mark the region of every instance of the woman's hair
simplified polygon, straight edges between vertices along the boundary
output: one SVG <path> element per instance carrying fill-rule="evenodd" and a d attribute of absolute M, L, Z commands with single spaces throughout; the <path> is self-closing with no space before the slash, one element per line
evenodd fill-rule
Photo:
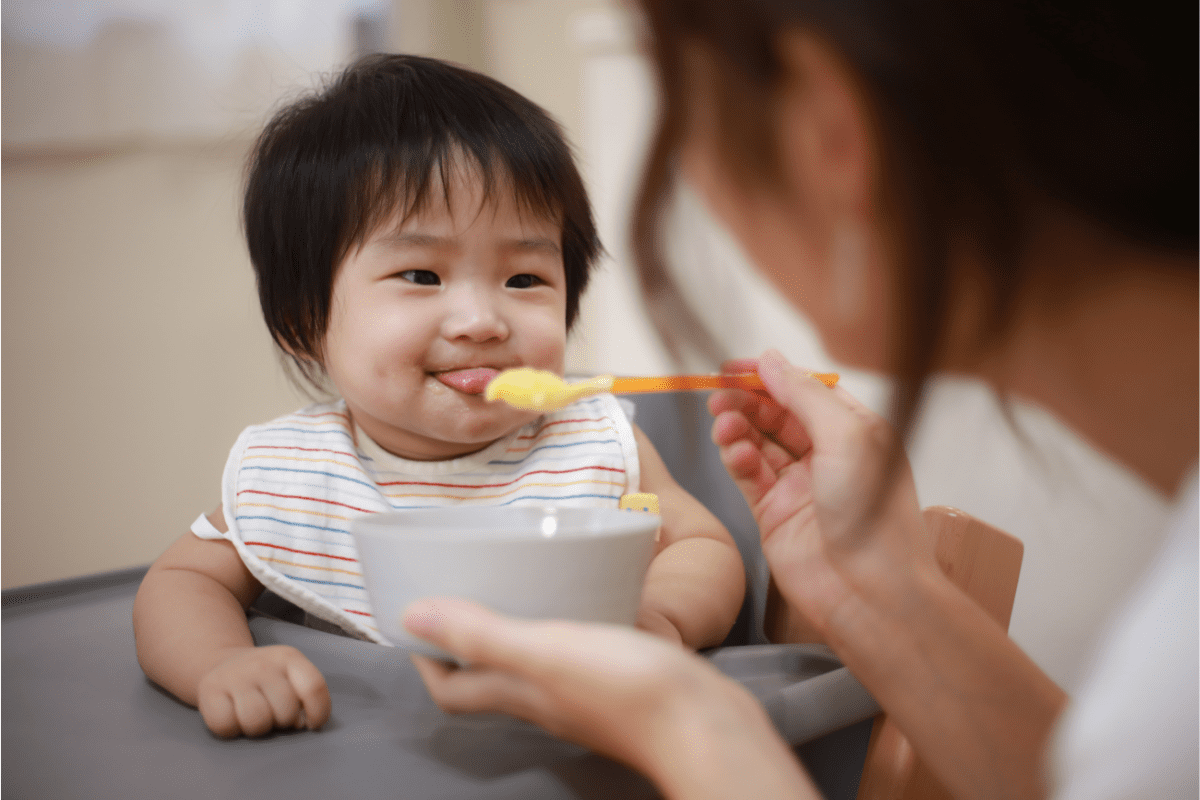
<path fill-rule="evenodd" d="M 585 188 L 559 126 L 538 106 L 494 79 L 435 59 L 403 55 L 372 55 L 358 61 L 321 90 L 284 107 L 267 124 L 251 154 L 244 195 L 243 221 L 264 319 L 273 338 L 309 382 L 320 389 L 323 372 L 320 361 L 336 270 L 349 251 L 397 213 L 404 218 L 419 212 L 440 193 L 448 203 L 453 170 L 467 167 L 481 179 L 484 202 L 494 199 L 497 192 L 512 191 L 523 210 L 560 221 L 566 289 L 566 325 L 571 327 L 600 246 Z"/>
<path fill-rule="evenodd" d="M 1070 208 L 1128 240 L 1150 247 L 1195 252 L 1198 216 L 1196 5 L 1135 2 L 962 2 L 958 0 L 742 0 L 641 0 L 661 93 L 661 114 L 636 204 L 633 238 L 642 284 L 654 320 L 668 337 L 686 335 L 708 350 L 712 342 L 680 300 L 658 249 L 658 228 L 675 170 L 674 160 L 686 132 L 689 96 L 688 53 L 698 49 L 715 60 L 705 95 L 714 98 L 721 157 L 732 174 L 763 187 L 775 186 L 779 150 L 772 125 L 775 101 L 786 76 L 779 46 L 782 33 L 807 30 L 834 49 L 849 67 L 864 94 L 880 144 L 882 207 L 895 219 L 901 249 L 892 367 L 897 379 L 892 416 L 903 438 L 912 428 L 924 386 L 946 336 L 951 242 L 966 238 L 984 255 L 990 302 L 982 346 L 1004 334 L 1020 292 L 1030 278 L 1021 259 L 1037 198 Z"/>

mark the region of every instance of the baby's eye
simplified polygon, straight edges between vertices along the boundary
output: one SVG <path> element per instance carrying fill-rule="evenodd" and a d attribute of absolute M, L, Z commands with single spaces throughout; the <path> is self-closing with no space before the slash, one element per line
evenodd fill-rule
<path fill-rule="evenodd" d="M 506 288 L 524 289 L 531 288 L 543 282 L 541 279 L 534 275 L 525 273 L 512 276 L 506 283 Z"/>
<path fill-rule="evenodd" d="M 404 279 L 418 285 L 427 285 L 431 286 L 440 284 L 440 278 L 436 273 L 428 270 L 417 269 L 400 272 L 399 276 Z"/>

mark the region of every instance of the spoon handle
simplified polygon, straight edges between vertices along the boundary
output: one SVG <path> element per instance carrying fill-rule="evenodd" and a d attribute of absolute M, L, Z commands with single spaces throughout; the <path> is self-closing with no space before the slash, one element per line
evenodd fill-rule
<path fill-rule="evenodd" d="M 659 376 L 655 377 L 622 377 L 614 378 L 611 390 L 614 394 L 667 392 L 693 390 L 707 390 L 725 388 L 740 388 L 753 391 L 764 391 L 765 387 L 757 374 L 753 373 L 740 374 L 694 375 Z M 833 373 L 808 373 L 831 388 L 837 383 L 839 375 Z"/>

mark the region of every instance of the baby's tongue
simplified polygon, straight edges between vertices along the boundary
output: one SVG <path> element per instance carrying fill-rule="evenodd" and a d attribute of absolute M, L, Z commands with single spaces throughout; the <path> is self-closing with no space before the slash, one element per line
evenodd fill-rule
<path fill-rule="evenodd" d="M 444 384 L 465 394 L 482 394 L 490 381 L 498 374 L 498 370 L 490 368 L 473 368 L 469 369 L 456 370 L 437 373 L 435 377 Z"/>

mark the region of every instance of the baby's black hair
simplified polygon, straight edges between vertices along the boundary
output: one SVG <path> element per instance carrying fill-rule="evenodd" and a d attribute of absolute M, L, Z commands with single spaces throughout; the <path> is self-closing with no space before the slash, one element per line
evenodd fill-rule
<path fill-rule="evenodd" d="M 580 298 L 601 249 L 584 184 L 557 123 L 540 107 L 492 78 L 425 56 L 375 54 L 357 61 L 323 89 L 283 108 L 267 123 L 250 157 L 243 206 L 244 227 L 264 318 L 273 338 L 311 384 L 322 385 L 321 346 L 328 322 L 335 273 L 344 256 L 399 210 L 404 217 L 421 211 L 437 192 L 448 193 L 453 171 L 466 163 L 480 175 L 485 203 L 499 191 L 513 191 L 522 210 L 559 220 L 566 287 L 566 324 L 569 329 L 577 316 Z"/>

